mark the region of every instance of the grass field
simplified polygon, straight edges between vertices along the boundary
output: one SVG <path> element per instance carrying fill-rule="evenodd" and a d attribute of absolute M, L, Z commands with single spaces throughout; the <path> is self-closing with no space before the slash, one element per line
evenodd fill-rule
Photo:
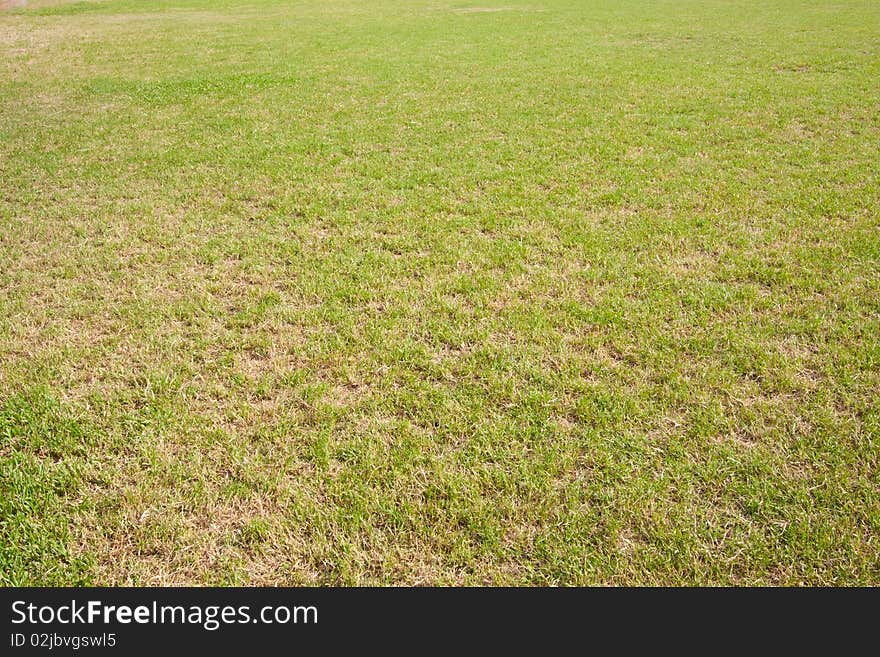
<path fill-rule="evenodd" d="M 880 584 L 880 4 L 873 0 L 35 0 L 0 11 L 0 584 Z"/>

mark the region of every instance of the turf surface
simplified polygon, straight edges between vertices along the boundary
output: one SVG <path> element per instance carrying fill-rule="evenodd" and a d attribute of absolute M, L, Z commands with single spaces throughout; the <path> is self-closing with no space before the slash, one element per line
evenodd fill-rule
<path fill-rule="evenodd" d="M 0 11 L 0 584 L 880 584 L 880 4 L 872 0 L 299 0 L 35 1 Z"/>

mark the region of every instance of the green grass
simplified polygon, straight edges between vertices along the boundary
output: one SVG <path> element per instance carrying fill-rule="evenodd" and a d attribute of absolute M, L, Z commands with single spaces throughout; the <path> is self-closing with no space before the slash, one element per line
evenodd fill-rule
<path fill-rule="evenodd" d="M 178 0 L 36 0 L 0 15 L 0 584 L 880 584 L 880 6 L 872 0 Z"/>

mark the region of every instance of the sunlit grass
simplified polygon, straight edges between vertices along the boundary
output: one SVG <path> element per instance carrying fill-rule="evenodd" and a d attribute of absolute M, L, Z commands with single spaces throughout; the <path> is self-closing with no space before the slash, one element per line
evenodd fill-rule
<path fill-rule="evenodd" d="M 880 584 L 878 448 L 880 429 L 880 5 L 873 1 L 715 0 L 621 1 L 229 0 L 40 2 L 0 11 L 0 580 L 6 584 L 300 584 Z"/>

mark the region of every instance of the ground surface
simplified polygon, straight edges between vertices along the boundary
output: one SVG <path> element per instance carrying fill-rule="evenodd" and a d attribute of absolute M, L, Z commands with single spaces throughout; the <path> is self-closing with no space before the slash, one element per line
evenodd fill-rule
<path fill-rule="evenodd" d="M 880 155 L 880 4 L 872 0 L 548 0 L 92 1 L 67 3 L 39 0 L 0 13 L 0 582 L 7 584 L 362 583 L 650 584 L 737 583 L 880 584 Z"/>

